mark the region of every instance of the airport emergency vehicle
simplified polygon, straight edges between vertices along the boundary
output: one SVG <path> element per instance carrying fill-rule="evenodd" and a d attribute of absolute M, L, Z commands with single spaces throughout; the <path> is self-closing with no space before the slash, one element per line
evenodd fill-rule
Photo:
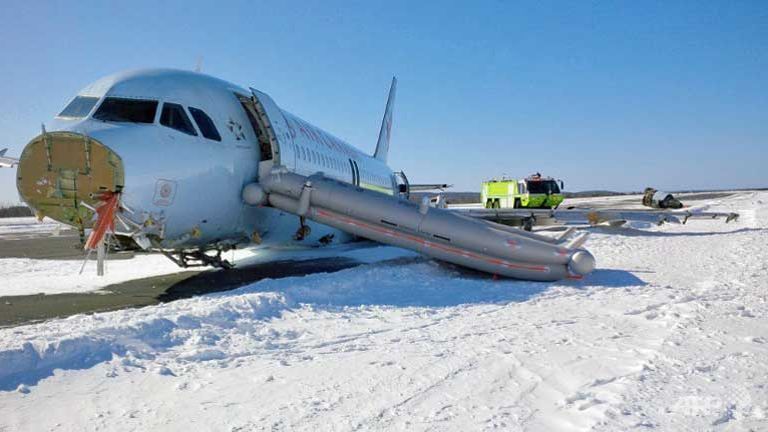
<path fill-rule="evenodd" d="M 500 180 L 494 179 L 483 182 L 481 194 L 482 202 L 486 208 L 556 208 L 564 201 L 564 196 L 561 191 L 564 186 L 562 180 L 556 180 L 550 177 L 543 177 L 538 173 L 523 179 L 512 179 L 504 178 Z"/>

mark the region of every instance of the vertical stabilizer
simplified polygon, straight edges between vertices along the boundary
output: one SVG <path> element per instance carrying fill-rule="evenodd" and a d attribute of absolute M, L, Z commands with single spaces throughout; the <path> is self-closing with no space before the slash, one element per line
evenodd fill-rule
<path fill-rule="evenodd" d="M 7 150 L 7 148 L 0 150 L 0 157 L 4 156 Z"/>
<path fill-rule="evenodd" d="M 374 155 L 375 158 L 386 163 L 388 155 L 389 149 L 392 123 L 397 81 L 395 77 L 393 77 L 384 115 L 382 122 L 377 144 Z"/>

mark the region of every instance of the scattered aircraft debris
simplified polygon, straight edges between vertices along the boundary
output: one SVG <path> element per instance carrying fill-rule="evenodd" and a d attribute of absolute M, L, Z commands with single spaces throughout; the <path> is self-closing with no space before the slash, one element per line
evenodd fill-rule
<path fill-rule="evenodd" d="M 470 217 L 478 218 L 512 226 L 517 226 L 529 231 L 535 226 L 548 225 L 579 225 L 594 226 L 601 225 L 620 226 L 630 221 L 646 222 L 658 225 L 669 223 L 684 224 L 693 219 L 724 219 L 726 223 L 737 220 L 740 214 L 733 212 L 713 212 L 671 211 L 623 209 L 618 208 L 612 209 L 556 209 L 496 209 L 474 208 L 453 208 L 452 210 Z"/>
<path fill-rule="evenodd" d="M 675 197 L 670 193 L 659 191 L 653 188 L 649 187 L 645 189 L 642 204 L 647 207 L 665 209 L 680 209 L 684 207 L 682 202 Z"/>

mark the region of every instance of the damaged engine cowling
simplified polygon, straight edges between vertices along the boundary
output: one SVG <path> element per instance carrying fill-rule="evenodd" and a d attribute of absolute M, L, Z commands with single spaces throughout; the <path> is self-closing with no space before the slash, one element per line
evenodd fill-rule
<path fill-rule="evenodd" d="M 645 189 L 642 204 L 647 207 L 667 209 L 678 209 L 683 208 L 683 203 L 676 198 L 670 193 L 660 191 L 649 187 Z"/>

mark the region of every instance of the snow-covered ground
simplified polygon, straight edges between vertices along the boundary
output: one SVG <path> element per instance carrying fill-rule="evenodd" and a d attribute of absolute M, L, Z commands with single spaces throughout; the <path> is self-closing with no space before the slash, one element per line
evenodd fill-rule
<path fill-rule="evenodd" d="M 487 278 L 414 257 L 357 267 L 334 273 L 262 281 L 237 290 L 143 308 L 95 314 L 0 330 L 0 430 L 460 430 L 767 430 L 768 421 L 768 193 L 747 193 L 709 201 L 708 209 L 741 212 L 740 222 L 702 221 L 640 229 L 596 230 L 587 245 L 598 260 L 598 270 L 581 282 L 535 283 Z"/>
<path fill-rule="evenodd" d="M 28 235 L 33 234 L 37 235 L 44 234 L 55 235 L 56 233 L 70 229 L 70 228 L 49 218 L 45 218 L 40 222 L 34 217 L 13 217 L 11 218 L 0 218 L 0 236 L 7 237 L 15 235 Z"/>
<path fill-rule="evenodd" d="M 136 279 L 175 273 L 185 271 L 160 253 L 154 254 L 140 254 L 130 259 L 107 260 L 105 276 L 99 277 L 96 273 L 96 262 L 92 256 L 83 270 L 83 260 L 38 259 L 22 258 L 0 258 L 0 296 L 8 296 L 69 293 L 94 291 L 114 284 Z M 251 248 L 226 252 L 224 257 L 240 266 L 282 260 L 304 260 L 333 257 L 342 257 L 365 263 L 369 263 L 416 255 L 414 253 L 393 247 L 373 247 L 369 244 L 356 243 L 320 248 L 287 247 Z M 37 223 L 34 218 L 18 218 L 17 222 L 4 224 L 12 228 L 15 235 L 46 234 L 58 224 L 44 223 Z M 4 226 L 0 221 L 0 234 Z"/>
<path fill-rule="evenodd" d="M 7 296 L 26 295 L 43 293 L 50 294 L 69 292 L 82 292 L 95 290 L 113 284 L 137 278 L 161 275 L 180 271 L 178 267 L 169 260 L 161 255 L 141 255 L 129 260 L 113 260 L 107 262 L 107 274 L 103 277 L 97 277 L 95 268 L 96 264 L 94 260 L 90 261 L 84 270 L 83 275 L 79 274 L 83 262 L 79 260 L 41 260 L 25 258 L 8 258 L 0 260 L 0 274 L 2 274 L 2 283 L 0 283 L 0 296 Z"/>

